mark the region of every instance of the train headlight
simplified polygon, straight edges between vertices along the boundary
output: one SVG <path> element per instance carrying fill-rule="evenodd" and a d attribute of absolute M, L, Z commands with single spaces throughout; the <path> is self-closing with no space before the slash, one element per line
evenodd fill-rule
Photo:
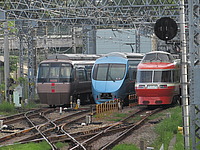
<path fill-rule="evenodd" d="M 167 88 L 167 85 L 160 85 L 160 88 Z"/>

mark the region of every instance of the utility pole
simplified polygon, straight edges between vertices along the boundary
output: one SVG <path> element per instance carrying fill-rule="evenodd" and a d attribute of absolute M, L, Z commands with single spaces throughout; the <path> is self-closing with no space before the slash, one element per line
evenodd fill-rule
<path fill-rule="evenodd" d="M 182 81 L 181 80 L 182 89 L 181 87 L 182 93 L 182 103 L 183 119 L 184 129 L 184 146 L 185 150 L 189 150 L 190 149 L 189 138 L 189 103 L 188 86 L 188 81 L 187 74 L 188 76 L 187 70 L 187 66 L 188 64 L 187 59 L 186 44 L 185 27 L 185 21 L 184 0 L 181 0 L 180 3 L 180 35 L 181 47 L 182 53 L 181 58 L 182 56 L 181 69 L 182 73 L 181 77 Z"/>
<path fill-rule="evenodd" d="M 6 20 L 4 23 L 4 70 L 5 86 L 5 100 L 8 101 L 9 101 L 9 92 L 8 94 L 9 86 L 9 49 L 8 34 L 8 24 Z"/>
<path fill-rule="evenodd" d="M 140 29 L 136 29 L 138 30 L 135 30 L 135 37 L 136 43 L 135 41 L 136 45 L 135 43 L 136 50 L 136 53 L 140 53 L 140 46 L 141 42 L 140 41 Z"/>
<path fill-rule="evenodd" d="M 76 46 L 76 27 L 72 26 L 72 51 L 75 55 L 77 53 Z"/>

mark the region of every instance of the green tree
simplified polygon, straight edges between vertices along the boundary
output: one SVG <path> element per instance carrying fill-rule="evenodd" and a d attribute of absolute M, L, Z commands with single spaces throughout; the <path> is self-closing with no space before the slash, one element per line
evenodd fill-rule
<path fill-rule="evenodd" d="M 10 72 L 13 73 L 11 72 L 17 71 L 18 65 L 17 67 L 18 60 L 18 56 L 10 56 L 9 60 L 10 59 L 9 65 L 10 67 Z"/>

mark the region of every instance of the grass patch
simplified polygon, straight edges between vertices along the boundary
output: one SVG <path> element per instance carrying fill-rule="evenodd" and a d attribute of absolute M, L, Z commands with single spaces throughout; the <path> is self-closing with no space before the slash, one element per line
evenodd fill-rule
<path fill-rule="evenodd" d="M 112 121 L 117 122 L 121 120 L 123 118 L 127 117 L 128 114 L 124 113 L 117 113 L 112 111 L 108 111 L 106 112 L 94 115 L 95 118 L 102 119 L 109 121 Z"/>
<path fill-rule="evenodd" d="M 134 122 L 137 121 L 141 120 L 142 118 L 142 116 L 137 116 L 135 117 L 130 119 L 130 121 Z"/>
<path fill-rule="evenodd" d="M 151 145 L 148 146 L 150 146 L 157 150 L 160 149 L 161 145 L 164 144 L 164 150 L 168 150 L 168 147 L 171 140 L 175 135 L 176 137 L 176 143 L 174 146 L 174 150 L 179 150 L 184 149 L 184 139 L 183 135 L 178 132 L 178 126 L 183 126 L 182 117 L 182 111 L 181 107 L 177 106 L 178 107 L 174 107 L 167 110 L 162 113 L 157 114 L 150 117 L 150 121 L 151 119 L 155 119 L 161 117 L 165 115 L 166 117 L 166 113 L 172 114 L 170 118 L 166 118 L 160 122 L 160 123 L 155 126 L 155 131 L 158 135 L 158 137 L 155 142 Z M 116 146 L 111 150 L 138 150 L 140 149 L 136 146 L 132 144 L 120 144 Z"/>
<path fill-rule="evenodd" d="M 38 144 L 34 143 L 22 144 L 17 145 L 19 144 L 9 146 L 1 147 L 0 146 L 0 150 L 51 150 L 50 144 L 49 146 L 44 140 L 44 142 L 36 143 Z"/>
<path fill-rule="evenodd" d="M 0 146 L 0 150 L 51 150 L 51 148 L 49 144 L 45 141 L 38 143 L 19 144 L 18 146 L 18 144 L 9 146 L 1 147 Z M 59 142 L 57 143 L 56 144 L 57 148 L 61 148 L 67 145 L 68 144 Z"/>
<path fill-rule="evenodd" d="M 176 141 L 177 141 L 175 145 L 174 146 L 174 150 L 180 150 L 184 148 L 184 144 L 183 140 L 184 142 L 184 138 L 182 134 L 178 133 L 176 136 Z"/>
<path fill-rule="evenodd" d="M 115 117 L 123 118 L 127 116 L 127 114 L 123 113 L 117 113 L 112 116 Z"/>
<path fill-rule="evenodd" d="M 15 107 L 13 103 L 8 103 L 10 102 L 3 101 L 0 105 L 0 114 L 3 115 L 12 114 L 16 113 L 16 111 Z"/>
<path fill-rule="evenodd" d="M 117 122 L 121 120 L 121 119 L 126 117 L 128 115 L 124 113 L 117 113 L 112 115 L 107 119 L 105 120 L 109 121 L 113 121 Z"/>
<path fill-rule="evenodd" d="M 59 142 L 55 144 L 57 148 L 61 148 L 65 146 L 68 146 L 68 144 L 66 143 Z"/>
<path fill-rule="evenodd" d="M 141 150 L 135 146 L 136 145 L 128 144 L 120 144 L 116 146 L 111 150 Z"/>
<path fill-rule="evenodd" d="M 179 147 L 179 149 L 184 149 L 184 146 L 180 143 L 183 143 L 184 142 L 182 138 L 178 136 L 182 136 L 178 134 L 177 134 L 177 130 L 178 126 L 182 126 L 182 112 L 181 107 L 177 107 L 179 106 L 171 108 L 170 109 L 166 111 L 170 113 L 171 113 L 171 117 L 169 118 L 164 119 L 163 121 L 156 125 L 155 130 L 155 131 L 159 136 L 158 138 L 152 146 L 156 149 L 158 149 L 160 148 L 162 144 L 164 144 L 164 148 L 167 150 L 167 149 L 172 138 L 177 135 L 177 142 Z"/>
<path fill-rule="evenodd" d="M 24 109 L 28 109 L 37 108 L 38 107 L 36 103 L 32 101 L 29 101 L 28 104 L 22 104 L 22 108 Z"/>

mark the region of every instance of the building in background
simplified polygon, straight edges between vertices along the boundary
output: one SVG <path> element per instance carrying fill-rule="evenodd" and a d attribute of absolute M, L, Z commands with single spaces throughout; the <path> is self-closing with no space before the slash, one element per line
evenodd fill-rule
<path fill-rule="evenodd" d="M 104 54 L 112 52 L 136 52 L 136 33 L 134 29 L 119 29 L 115 30 L 111 29 L 98 29 L 96 35 L 96 53 L 99 54 Z M 152 51 L 152 44 L 151 40 L 152 40 L 150 37 L 146 37 L 141 35 L 140 38 L 140 53 L 144 53 Z"/>

